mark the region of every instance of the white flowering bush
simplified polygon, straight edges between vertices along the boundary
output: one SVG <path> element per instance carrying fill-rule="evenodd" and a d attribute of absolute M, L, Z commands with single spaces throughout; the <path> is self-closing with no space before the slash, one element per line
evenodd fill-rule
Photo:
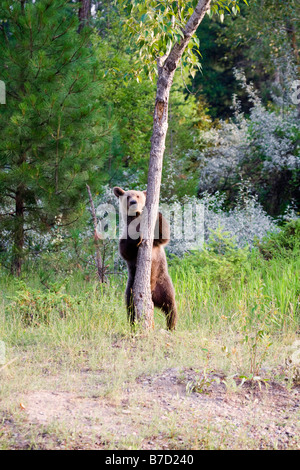
<path fill-rule="evenodd" d="M 191 205 L 200 205 L 204 208 L 203 215 L 203 242 L 207 244 L 213 233 L 226 233 L 227 237 L 234 239 L 236 248 L 253 247 L 256 240 L 260 240 L 269 233 L 273 233 L 279 230 L 278 225 L 272 217 L 267 214 L 257 200 L 257 197 L 252 195 L 246 183 L 240 185 L 236 206 L 229 210 L 224 210 L 225 196 L 218 193 L 212 195 L 206 192 L 202 195 L 202 199 L 194 198 L 187 198 Z M 191 249 L 195 249 L 195 245 L 190 240 L 183 238 L 172 238 L 167 248 L 170 253 L 180 256 Z M 197 225 L 199 230 L 196 234 L 197 240 L 201 240 L 201 224 Z M 191 226 L 190 231 L 195 229 Z M 176 233 L 175 229 L 170 232 Z M 203 247 L 199 246 L 200 250 Z"/>
<path fill-rule="evenodd" d="M 269 232 L 273 232 L 278 230 L 277 224 L 273 218 L 267 214 L 259 203 L 256 197 L 252 195 L 247 185 L 243 183 L 241 183 L 236 204 L 231 210 L 225 210 L 217 204 L 214 209 L 210 209 L 211 199 L 214 199 L 216 196 L 205 195 L 206 202 L 205 221 L 205 240 L 208 241 L 210 232 L 215 231 L 219 228 L 226 232 L 235 239 L 237 247 L 242 248 L 246 246 L 252 247 L 255 241 L 261 239 Z M 224 198 L 220 200 L 224 202 Z"/>
<path fill-rule="evenodd" d="M 185 196 L 180 201 L 174 195 L 169 202 L 165 199 L 162 203 L 160 209 L 171 225 L 171 239 L 167 249 L 168 253 L 180 256 L 191 250 L 202 250 L 203 246 L 215 234 L 221 233 L 228 238 L 233 238 L 235 247 L 242 248 L 253 245 L 256 239 L 260 240 L 269 232 L 278 231 L 277 224 L 263 209 L 251 192 L 246 182 L 239 185 L 238 201 L 233 209 L 224 210 L 225 196 L 219 193 L 212 195 L 207 192 L 202 195 L 202 199 Z M 37 271 L 42 279 L 48 282 L 49 276 L 56 272 L 70 273 L 78 269 L 88 275 L 95 274 L 95 255 L 93 222 L 88 214 L 89 206 L 87 206 L 85 222 L 79 227 L 64 227 L 60 216 L 57 216 L 55 224 L 50 231 L 43 235 L 37 232 L 30 231 L 27 244 L 28 252 L 27 259 L 38 261 L 39 270 Z M 109 208 L 114 209 L 115 224 L 108 237 L 99 243 L 101 255 L 105 254 L 105 263 L 109 265 L 108 272 L 121 272 L 126 267 L 118 252 L 119 235 L 122 231 L 120 226 L 121 220 L 118 213 L 118 200 L 113 193 L 112 188 L 106 186 L 100 195 L 95 195 L 94 200 L 98 222 L 103 222 L 102 227 L 106 231 L 106 221 L 112 220 L 107 217 Z M 286 215 L 287 219 L 294 216 L 292 206 Z M 189 210 L 193 210 L 193 218 L 190 214 Z"/>
<path fill-rule="evenodd" d="M 201 192 L 218 189 L 222 191 L 227 188 L 245 158 L 248 146 L 248 128 L 247 121 L 240 115 L 236 122 L 230 121 L 221 121 L 218 128 L 212 128 L 208 131 L 202 133 L 201 138 L 205 144 L 204 150 L 199 153 L 198 158 L 201 165 L 201 174 L 199 186 Z"/>
<path fill-rule="evenodd" d="M 251 180 L 253 192 L 258 194 L 259 199 L 265 206 L 269 205 L 270 213 L 279 213 L 292 199 L 294 194 L 298 194 L 297 183 L 299 179 L 300 159 L 299 140 L 300 136 L 298 115 L 296 105 L 292 103 L 292 86 L 285 93 L 285 99 L 274 94 L 274 108 L 270 109 L 263 105 L 253 85 L 247 83 L 245 76 L 242 72 L 236 70 L 236 77 L 247 92 L 252 107 L 248 118 L 241 112 L 240 105 L 234 97 L 233 104 L 235 117 L 228 121 L 221 121 L 219 125 L 201 133 L 201 138 L 203 150 L 199 152 L 198 158 L 201 171 L 199 186 L 199 193 L 205 192 L 226 191 L 228 199 L 232 201 L 236 193 L 236 185 L 243 177 Z"/>

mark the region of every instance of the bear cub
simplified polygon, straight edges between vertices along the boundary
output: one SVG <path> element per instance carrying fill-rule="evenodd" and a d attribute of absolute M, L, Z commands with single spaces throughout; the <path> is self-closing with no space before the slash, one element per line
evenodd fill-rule
<path fill-rule="evenodd" d="M 124 224 L 124 230 L 120 238 L 119 247 L 120 254 L 127 264 L 128 272 L 128 279 L 125 293 L 128 317 L 132 325 L 135 321 L 135 315 L 132 296 L 132 290 L 135 276 L 138 251 L 141 242 L 140 227 L 141 215 L 146 202 L 146 191 L 137 191 L 133 190 L 125 191 L 118 186 L 113 189 L 116 197 L 120 199 L 120 209 Z M 152 299 L 154 306 L 159 308 L 165 313 L 167 322 L 167 327 L 171 330 L 175 329 L 177 318 L 177 313 L 174 288 L 170 277 L 168 271 L 167 261 L 164 247 L 169 242 L 170 236 L 170 231 L 169 226 L 165 218 L 159 213 L 157 219 L 154 235 L 152 254 L 151 277 L 151 287 Z"/>

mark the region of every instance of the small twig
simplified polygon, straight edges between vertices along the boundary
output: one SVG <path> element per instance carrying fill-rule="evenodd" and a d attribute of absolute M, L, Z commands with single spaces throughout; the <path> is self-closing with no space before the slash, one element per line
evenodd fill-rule
<path fill-rule="evenodd" d="M 105 269 L 102 262 L 101 257 L 99 245 L 99 237 L 97 231 L 97 219 L 94 205 L 90 188 L 87 183 L 86 186 L 88 191 L 91 210 L 93 219 L 94 229 L 94 241 L 96 252 L 96 266 L 98 275 L 100 282 L 104 282 L 106 277 L 105 274 Z"/>
<path fill-rule="evenodd" d="M 10 365 L 18 359 L 18 357 L 16 357 L 14 358 L 1 367 L 0 370 L 1 371 L 6 368 L 6 367 Z"/>

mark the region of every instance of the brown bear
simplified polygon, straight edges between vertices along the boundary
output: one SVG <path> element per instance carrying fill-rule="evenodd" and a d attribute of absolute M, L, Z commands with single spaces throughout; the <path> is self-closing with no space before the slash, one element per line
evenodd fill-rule
<path fill-rule="evenodd" d="M 126 300 L 128 317 L 132 325 L 135 321 L 135 314 L 132 296 L 132 291 L 135 275 L 138 250 L 141 242 L 140 227 L 141 215 L 146 203 L 146 191 L 139 191 L 133 190 L 125 191 L 119 187 L 114 187 L 114 193 L 120 200 L 120 209 L 124 224 L 124 230 L 120 238 L 119 247 L 120 254 L 127 264 L 128 270 L 128 280 L 126 288 Z M 164 246 L 169 242 L 170 236 L 170 230 L 167 222 L 160 212 L 157 219 L 154 236 L 152 255 L 151 278 L 151 286 L 152 300 L 155 307 L 159 307 L 166 315 L 167 327 L 171 330 L 175 329 L 177 318 L 177 313 L 174 288 L 169 274 Z"/>

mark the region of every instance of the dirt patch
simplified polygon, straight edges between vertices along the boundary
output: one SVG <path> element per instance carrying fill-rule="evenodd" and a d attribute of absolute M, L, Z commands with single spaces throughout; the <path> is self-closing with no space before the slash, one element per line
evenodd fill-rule
<path fill-rule="evenodd" d="M 182 428 L 189 421 L 191 434 L 196 438 L 196 442 L 200 442 L 205 430 L 217 438 L 223 435 L 227 443 L 225 447 L 231 442 L 232 448 L 239 448 L 245 436 L 245 442 L 253 442 L 253 448 L 278 448 L 282 449 L 299 447 L 300 432 L 299 421 L 300 413 L 300 395 L 297 390 L 289 391 L 281 385 L 274 382 L 262 387 L 246 383 L 240 388 L 230 391 L 222 380 L 222 375 L 216 374 L 203 375 L 191 369 L 179 376 L 175 371 L 170 370 L 163 374 L 145 380 L 142 385 L 164 405 L 171 407 L 173 402 L 175 412 L 179 400 L 183 404 L 184 412 L 179 416 L 179 424 Z M 191 383 L 194 390 L 200 389 L 201 393 L 191 390 Z M 230 433 L 230 437 L 225 435 Z"/>
<path fill-rule="evenodd" d="M 299 426 L 300 395 L 297 390 L 290 391 L 277 383 L 271 383 L 266 387 L 253 387 L 247 384 L 230 391 L 221 374 L 212 373 L 208 375 L 190 369 L 180 372 L 175 369 L 168 369 L 163 373 L 152 376 L 141 376 L 133 383 L 125 384 L 118 400 L 114 401 L 108 398 L 80 396 L 76 394 L 61 390 L 55 392 L 44 390 L 28 393 L 23 400 L 25 414 L 29 423 L 45 426 L 53 425 L 77 432 L 77 440 L 89 441 L 89 447 L 100 448 L 180 449 L 215 448 L 289 449 L 299 448 L 300 439 Z"/>

